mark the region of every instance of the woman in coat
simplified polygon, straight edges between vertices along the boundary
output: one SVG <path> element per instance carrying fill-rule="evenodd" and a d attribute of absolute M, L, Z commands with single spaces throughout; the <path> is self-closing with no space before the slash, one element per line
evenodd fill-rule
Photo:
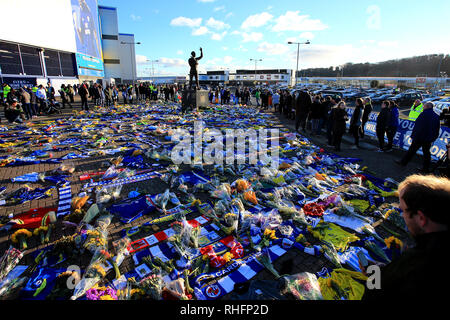
<path fill-rule="evenodd" d="M 362 123 L 362 118 L 364 106 L 364 101 L 360 98 L 356 100 L 356 106 L 354 112 L 350 121 L 350 127 L 349 132 L 353 135 L 354 139 L 354 146 L 351 147 L 351 149 L 358 149 L 359 147 L 360 130 Z"/>
<path fill-rule="evenodd" d="M 332 112 L 332 117 L 333 127 L 332 131 L 333 135 L 333 142 L 336 151 L 341 151 L 341 145 L 342 137 L 346 130 L 346 123 L 348 119 L 348 115 L 346 109 L 346 105 L 344 101 L 340 101 L 337 105 Z"/>
<path fill-rule="evenodd" d="M 385 137 L 390 119 L 390 102 L 388 101 L 383 101 L 382 105 L 381 106 L 381 110 L 377 118 L 376 127 L 376 133 L 379 143 L 379 148 L 378 152 L 382 152 L 385 146 Z"/>

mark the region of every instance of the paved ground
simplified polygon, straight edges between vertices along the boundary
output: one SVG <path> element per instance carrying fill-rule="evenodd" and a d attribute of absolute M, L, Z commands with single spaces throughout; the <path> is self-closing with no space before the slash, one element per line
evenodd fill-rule
<path fill-rule="evenodd" d="M 394 164 L 393 160 L 402 155 L 405 151 L 397 150 L 388 154 L 374 152 L 375 148 L 372 141 L 368 139 L 362 143 L 363 149 L 359 150 L 349 150 L 349 139 L 345 138 L 340 156 L 357 157 L 363 160 L 361 165 L 367 166 L 381 178 L 391 177 L 399 182 L 408 175 L 414 172 L 414 168 L 420 165 L 419 159 L 403 170 Z M 292 249 L 273 265 L 282 273 L 294 274 L 300 272 L 319 272 L 324 266 L 333 267 L 324 257 L 312 257 L 296 249 Z M 19 188 L 20 184 L 13 184 L 10 179 L 23 174 L 34 172 L 43 172 L 56 169 L 60 164 L 43 164 L 17 167 L 0 167 L 0 186 L 7 186 L 7 193 Z M 79 160 L 70 160 L 76 167 L 76 171 L 71 179 L 73 196 L 79 192 L 84 183 L 79 181 L 79 176 L 85 173 L 96 171 L 100 168 L 105 168 L 103 164 L 112 157 L 99 157 Z M 52 207 L 57 205 L 58 196 L 56 191 L 51 198 L 28 202 L 22 205 L 5 207 L 0 205 L 0 216 L 25 212 L 32 208 L 47 207 Z M 142 193 L 156 194 L 164 191 L 169 186 L 159 178 L 150 181 L 124 186 L 121 194 L 124 195 L 137 188 Z M 120 233 L 123 228 L 139 225 L 156 217 L 156 215 L 142 217 L 129 225 L 124 225 L 118 221 L 114 220 L 108 229 L 110 236 L 110 243 L 121 237 Z M 70 258 L 66 265 L 77 264 L 85 268 L 90 261 L 90 254 Z M 57 231 L 52 234 L 51 241 L 55 241 L 64 235 L 70 235 L 74 229 L 63 227 L 60 223 L 56 226 Z M 38 249 L 45 247 L 32 238 L 29 242 L 29 249 L 22 262 L 31 263 L 30 253 Z M 9 234 L 0 236 L 0 254 L 10 245 Z M 314 143 L 328 150 L 324 136 L 316 137 L 310 137 L 306 135 Z M 134 269 L 133 263 L 129 257 L 120 267 L 122 273 Z M 262 271 L 254 279 L 274 280 L 273 276 L 267 271 Z M 293 121 L 280 117 L 280 126 L 285 126 L 293 130 Z M 32 119 L 33 124 L 61 117 L 61 115 Z M 62 116 L 69 117 L 74 111 L 67 108 Z M 139 234 L 132 237 L 132 241 L 141 238 L 150 234 Z M 381 236 L 388 236 L 384 230 L 377 226 L 377 230 Z M 54 157 L 61 157 L 70 151 L 55 153 Z M 11 150 L 1 149 L 0 155 L 9 154 Z M 31 150 L 39 149 L 39 143 L 36 143 Z M 111 271 L 108 275 L 108 279 L 112 280 L 113 275 Z M 79 103 L 75 103 L 75 110 L 79 110 Z M 400 231 L 393 226 L 388 224 L 392 230 Z M 43 187 L 38 184 L 30 184 L 34 187 Z M 313 239 L 308 239 L 312 244 L 317 242 Z M 165 229 L 167 225 L 161 225 L 160 229 Z M 224 299 L 230 298 L 229 294 Z M 190 217 L 195 218 L 195 214 Z"/>

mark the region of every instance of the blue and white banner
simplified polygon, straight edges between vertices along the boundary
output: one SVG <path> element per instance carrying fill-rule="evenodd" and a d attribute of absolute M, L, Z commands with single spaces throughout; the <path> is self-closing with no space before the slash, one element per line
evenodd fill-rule
<path fill-rule="evenodd" d="M 394 138 L 394 145 L 395 145 L 404 150 L 408 150 L 412 142 L 411 136 L 415 123 L 415 122 L 405 119 L 399 119 L 399 126 L 396 134 Z M 431 154 L 433 159 L 438 160 L 442 158 L 447 151 L 446 145 L 450 140 L 450 128 L 441 126 L 439 137 L 434 143 L 431 149 Z M 376 121 L 379 113 L 371 113 L 369 120 L 365 127 L 365 133 L 369 136 L 376 137 Z M 346 108 L 347 112 L 350 119 L 353 114 L 354 109 L 350 108 Z M 418 150 L 418 154 L 423 155 L 422 150 Z M 346 126 L 349 127 L 349 121 Z"/>

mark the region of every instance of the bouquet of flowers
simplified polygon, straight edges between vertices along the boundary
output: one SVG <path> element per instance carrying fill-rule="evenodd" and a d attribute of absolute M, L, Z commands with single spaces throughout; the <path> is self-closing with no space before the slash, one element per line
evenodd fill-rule
<path fill-rule="evenodd" d="M 365 240 L 364 245 L 366 248 L 377 256 L 383 259 L 389 263 L 392 261 L 387 257 L 387 256 L 383 250 L 376 244 L 372 241 L 366 241 Z"/>
<path fill-rule="evenodd" d="M 392 258 L 393 260 L 399 256 L 400 256 L 403 246 L 403 245 L 402 241 L 397 238 L 393 236 L 390 237 L 384 240 L 385 243 L 388 249 L 390 249 L 392 253 Z"/>
<path fill-rule="evenodd" d="M 262 253 L 262 254 L 257 257 L 257 261 L 261 263 L 264 267 L 274 275 L 277 279 L 281 277 L 278 272 L 273 266 L 272 263 L 268 250 L 264 250 Z"/>
<path fill-rule="evenodd" d="M 87 300 L 118 300 L 117 293 L 113 288 L 109 287 L 100 287 L 96 285 L 88 290 L 87 289 L 86 296 Z"/>
<path fill-rule="evenodd" d="M 27 242 L 26 239 L 30 238 L 32 235 L 32 233 L 26 229 L 20 229 L 18 230 L 12 234 L 11 239 L 12 242 L 15 243 L 20 244 L 21 251 L 22 250 L 24 250 L 28 248 Z"/>
<path fill-rule="evenodd" d="M 267 247 L 269 246 L 271 241 L 274 240 L 278 239 L 275 235 L 276 231 L 268 228 L 267 227 L 264 231 L 262 239 L 260 243 L 260 245 L 262 248 Z"/>
<path fill-rule="evenodd" d="M 95 252 L 99 249 L 106 249 L 107 241 L 107 233 L 103 231 L 98 228 L 94 228 L 96 229 L 87 230 L 86 233 L 87 236 L 85 241 L 83 247 L 91 252 Z"/>
<path fill-rule="evenodd" d="M 97 284 L 105 277 L 108 266 L 105 265 L 106 260 L 109 258 L 109 254 L 107 254 L 106 249 L 98 248 L 96 252 L 95 252 L 87 269 L 81 280 L 77 283 L 72 296 L 70 300 L 75 300 L 85 294 L 89 289 L 93 287 Z"/>
<path fill-rule="evenodd" d="M 286 286 L 282 293 L 289 293 L 293 295 L 296 299 L 301 300 L 324 300 L 320 289 L 320 285 L 317 278 L 315 274 L 305 272 L 294 275 L 284 277 L 286 282 Z"/>
<path fill-rule="evenodd" d="M 150 297 L 154 300 L 161 300 L 162 298 L 162 289 L 164 285 L 164 282 L 160 274 L 153 274 L 143 279 L 139 282 L 139 287 L 146 295 Z"/>
<path fill-rule="evenodd" d="M 228 235 L 230 235 L 233 231 L 237 230 L 238 225 L 239 221 L 238 220 L 238 216 L 234 213 L 227 213 L 224 217 L 225 226 L 222 226 L 222 230 Z"/>
<path fill-rule="evenodd" d="M 324 245 L 321 246 L 321 250 L 324 254 L 325 257 L 337 267 L 335 268 L 342 268 L 341 262 L 336 250 L 333 244 L 325 241 L 323 241 Z"/>
<path fill-rule="evenodd" d="M 3 255 L 1 259 L 0 260 L 0 281 L 7 276 L 10 271 L 15 267 L 23 256 L 22 252 L 12 247 L 10 247 Z"/>

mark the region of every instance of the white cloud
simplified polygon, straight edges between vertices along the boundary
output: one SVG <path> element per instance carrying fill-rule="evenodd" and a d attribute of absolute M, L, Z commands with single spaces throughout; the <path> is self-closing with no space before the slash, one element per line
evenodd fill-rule
<path fill-rule="evenodd" d="M 220 41 L 224 38 L 227 33 L 225 30 L 224 32 L 220 33 L 213 33 L 211 37 L 211 39 L 216 41 Z"/>
<path fill-rule="evenodd" d="M 227 19 L 234 15 L 233 12 L 229 12 L 225 17 L 225 19 Z"/>
<path fill-rule="evenodd" d="M 311 40 L 309 39 L 314 39 L 315 36 L 314 35 L 312 32 L 304 32 L 302 33 L 301 33 L 299 37 L 302 39 L 306 39 Z"/>
<path fill-rule="evenodd" d="M 130 17 L 133 21 L 141 21 L 142 19 L 142 17 L 141 16 L 137 16 L 133 14 L 131 14 Z"/>
<path fill-rule="evenodd" d="M 225 46 L 223 47 L 222 48 L 223 51 L 228 51 L 229 49 L 229 48 Z"/>
<path fill-rule="evenodd" d="M 242 23 L 241 28 L 245 29 L 252 28 L 262 27 L 263 26 L 273 18 L 273 16 L 267 12 L 263 12 L 263 13 L 252 15 L 250 16 Z"/>
<path fill-rule="evenodd" d="M 149 58 L 143 55 L 136 55 L 136 64 L 145 64 L 148 62 L 146 61 L 150 59 Z"/>
<path fill-rule="evenodd" d="M 211 3 L 217 1 L 215 0 L 197 0 L 198 2 L 205 3 Z"/>
<path fill-rule="evenodd" d="M 214 12 L 223 11 L 225 10 L 225 6 L 218 6 L 220 7 L 215 7 L 213 10 Z"/>
<path fill-rule="evenodd" d="M 231 28 L 229 27 L 231 26 L 221 21 L 215 19 L 211 17 L 206 23 L 207 26 L 213 29 L 220 30 Z"/>
<path fill-rule="evenodd" d="M 177 55 L 183 55 L 184 54 L 183 50 L 178 50 L 177 53 Z"/>
<path fill-rule="evenodd" d="M 173 67 L 183 67 L 188 65 L 187 61 L 186 61 L 182 59 L 174 58 L 176 59 L 170 58 L 166 58 L 165 57 L 158 59 L 159 61 L 159 65 L 166 68 Z"/>
<path fill-rule="evenodd" d="M 183 27 L 184 26 L 190 27 L 192 28 L 201 26 L 202 18 L 198 18 L 194 19 L 183 17 L 177 17 L 171 21 L 170 25 L 175 26 L 179 26 Z"/>
<path fill-rule="evenodd" d="M 260 52 L 264 52 L 269 55 L 281 55 L 286 53 L 289 51 L 289 47 L 286 45 L 279 43 L 271 44 L 273 43 L 263 42 L 258 46 L 257 51 Z"/>
<path fill-rule="evenodd" d="M 192 35 L 194 36 L 198 36 L 207 34 L 209 31 L 207 27 L 202 26 L 192 31 Z"/>
<path fill-rule="evenodd" d="M 378 41 L 378 46 L 383 47 L 393 48 L 394 47 L 398 47 L 398 41 L 380 41 L 379 43 Z"/>
<path fill-rule="evenodd" d="M 300 11 L 287 11 L 285 15 L 283 15 L 276 19 L 276 25 L 271 29 L 276 32 L 285 31 L 319 31 L 328 28 L 328 26 L 324 24 L 318 19 L 310 19 L 308 15 L 299 15 Z"/>
<path fill-rule="evenodd" d="M 248 33 L 243 32 L 241 34 L 243 38 L 243 42 L 257 42 L 263 39 L 263 35 L 264 34 L 256 32 Z"/>
<path fill-rule="evenodd" d="M 313 34 L 310 32 L 303 32 L 297 37 L 290 37 L 286 39 L 286 42 L 304 42 L 304 40 L 310 40 L 314 38 L 314 34 Z"/>

